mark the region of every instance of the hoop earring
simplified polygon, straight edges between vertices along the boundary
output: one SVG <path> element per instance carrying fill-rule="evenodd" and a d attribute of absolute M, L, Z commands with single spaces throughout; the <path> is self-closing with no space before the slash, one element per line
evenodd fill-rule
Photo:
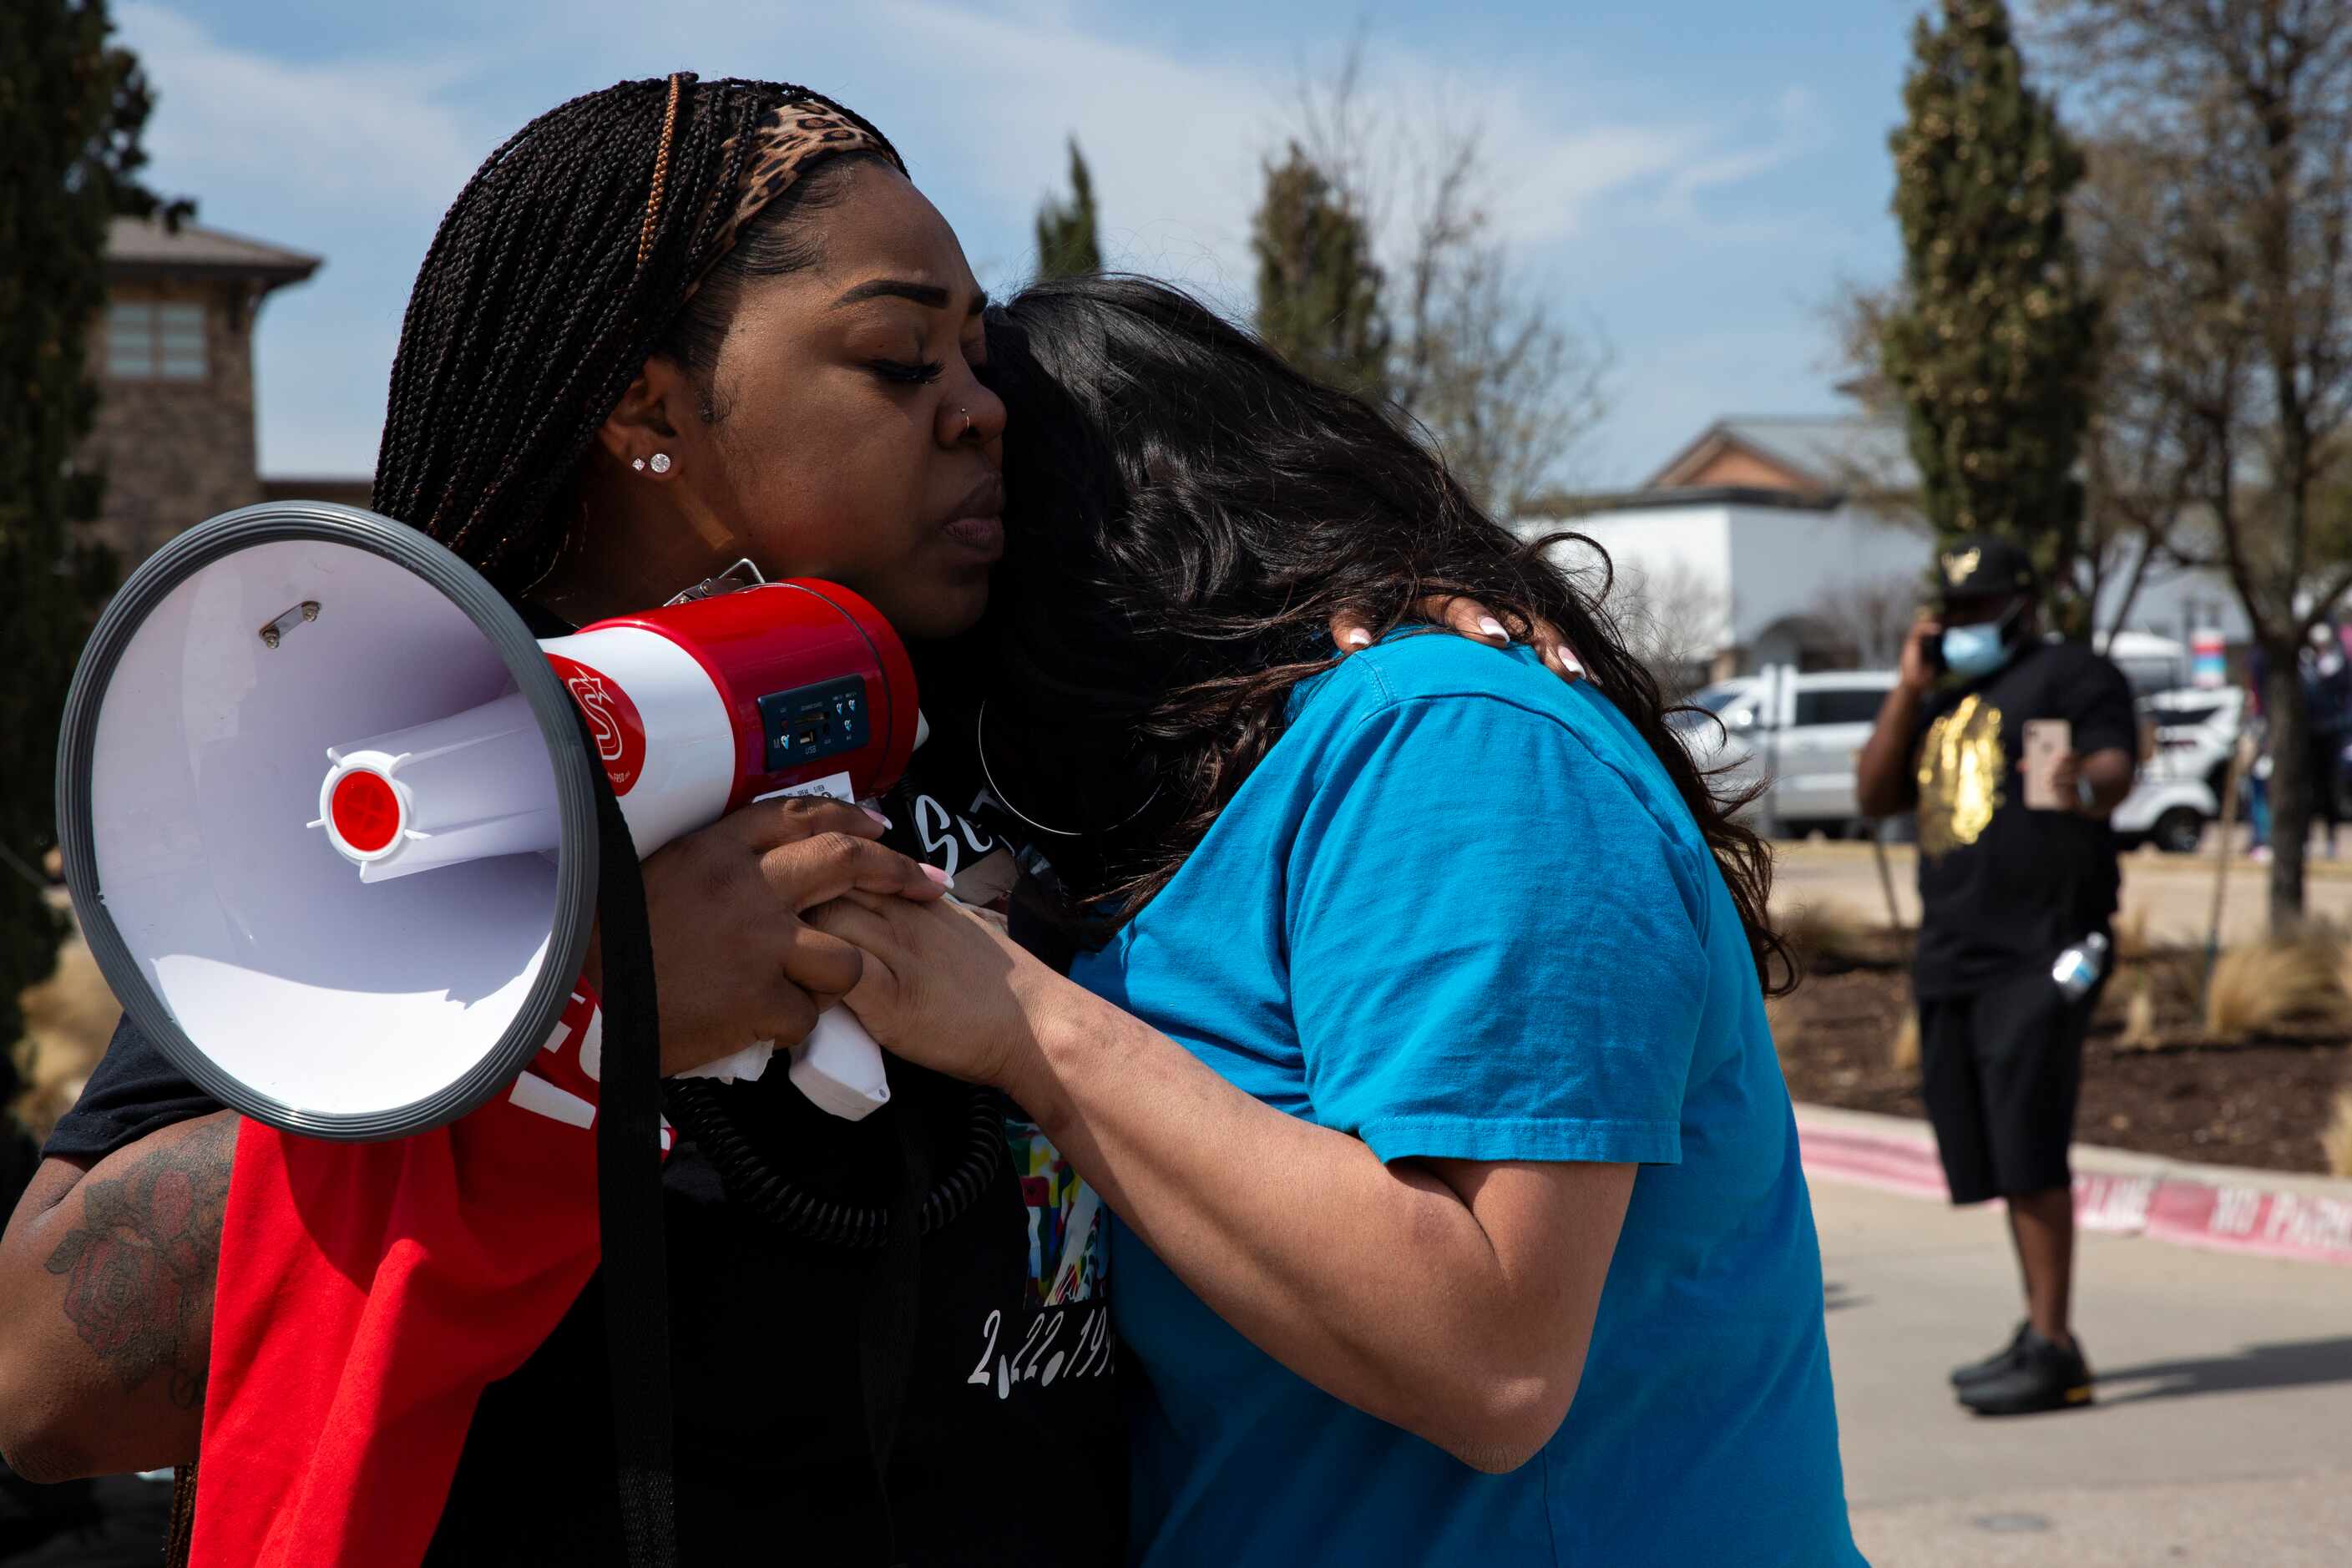
<path fill-rule="evenodd" d="M 1115 823 L 1093 830 L 1076 830 L 1053 827 L 1040 822 L 1023 811 L 1009 799 L 995 780 L 988 763 L 984 742 L 984 726 L 987 700 L 983 699 L 975 715 L 973 750 L 990 795 L 1013 816 L 1037 831 L 1053 837 L 1076 838 L 1087 837 L 1090 833 L 1108 833 L 1131 824 L 1155 803 L 1161 793 L 1164 781 L 1155 777 L 1153 788 L 1143 802 L 1125 817 Z"/>

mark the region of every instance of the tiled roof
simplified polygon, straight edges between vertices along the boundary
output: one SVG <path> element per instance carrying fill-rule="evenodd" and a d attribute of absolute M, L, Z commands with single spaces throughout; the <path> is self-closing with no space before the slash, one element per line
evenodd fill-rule
<path fill-rule="evenodd" d="M 1718 428 L 1734 439 L 1836 488 L 1855 488 L 1859 477 L 1874 489 L 1914 489 L 1918 481 L 1904 426 L 1897 421 L 1864 415 L 1822 417 L 1732 417 L 1718 422 Z"/>
<path fill-rule="evenodd" d="M 116 216 L 110 221 L 106 252 L 109 271 L 155 274 L 195 272 L 218 276 L 247 276 L 281 285 L 307 279 L 321 262 L 320 258 L 188 223 L 182 223 L 175 233 L 161 221 Z"/>
<path fill-rule="evenodd" d="M 1674 479 L 1679 481 L 1690 461 L 1726 444 L 1749 451 L 1794 475 L 1809 479 L 1823 492 L 1854 491 L 1899 494 L 1916 490 L 1917 477 L 1902 424 L 1890 418 L 1865 414 L 1813 417 L 1732 416 L 1717 420 L 1681 449 L 1646 482 L 1656 488 Z"/>

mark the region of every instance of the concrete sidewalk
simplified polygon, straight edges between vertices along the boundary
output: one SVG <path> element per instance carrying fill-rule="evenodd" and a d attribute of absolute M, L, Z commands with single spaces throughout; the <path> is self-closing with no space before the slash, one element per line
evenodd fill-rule
<path fill-rule="evenodd" d="M 1897 1193 L 1816 1177 L 1811 1184 L 1822 1240 L 1847 1484 L 1857 1539 L 1879 1568 L 1952 1568 L 2028 1563 L 2082 1568 L 2185 1564 L 2226 1568 L 2340 1568 L 2352 1562 L 2352 1277 L 2340 1268 L 2152 1244 L 2136 1236 L 2084 1235 L 2077 1320 L 2100 1384 L 2095 1407 L 2052 1415 L 1986 1421 L 1953 1404 L 1945 1372 L 1998 1344 L 2021 1314 L 2004 1224 L 1997 1209 L 1958 1210 Z"/>

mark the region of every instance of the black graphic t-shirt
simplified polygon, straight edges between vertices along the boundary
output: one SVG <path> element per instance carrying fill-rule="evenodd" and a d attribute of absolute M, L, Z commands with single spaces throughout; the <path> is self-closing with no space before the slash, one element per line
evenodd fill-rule
<path fill-rule="evenodd" d="M 990 1100 L 1000 1110 L 1006 1154 L 962 1216 L 922 1239 L 905 1394 L 885 1479 L 877 1485 L 868 1429 L 860 1331 L 879 1289 L 883 1254 L 795 1239 L 738 1197 L 708 1152 L 683 1137 L 665 1167 L 679 1542 L 684 1563 L 785 1562 L 1107 1565 L 1123 1547 L 1126 1447 L 1111 1380 L 1117 1354 L 1108 1310 L 1108 1224 L 1094 1194 L 1018 1110 Z M 512 1376 L 490 1386 L 478 1407 L 427 1563 L 432 1566 L 620 1562 L 600 1282 L 593 1281 L 545 1344 Z M 731 1121 L 769 1164 L 818 1201 L 873 1205 L 894 1191 L 906 1158 L 893 1117 L 911 1118 L 936 1179 L 961 1165 L 972 1138 L 975 1090 L 894 1059 L 892 1103 L 860 1123 L 833 1119 L 799 1096 L 779 1064 L 755 1082 L 717 1087 Z M 98 1158 L 160 1127 L 218 1109 L 127 1022 L 45 1152 Z M 1012 846 L 909 781 L 885 802 L 890 847 L 950 869 L 968 902 L 1012 883 Z"/>
<path fill-rule="evenodd" d="M 1937 691 L 1924 711 L 1911 757 L 1917 792 L 1918 883 L 1923 912 L 1915 984 L 1921 996 L 1957 994 L 2022 967 L 2051 963 L 2067 945 L 2108 924 L 2116 907 L 2119 880 L 2114 836 L 2106 822 L 2071 812 L 2026 809 L 2020 764 L 2025 727 L 2032 720 L 2063 720 L 2071 726 L 2070 748 L 2078 757 L 2137 744 L 2136 716 L 2128 683 L 2114 664 L 2076 643 L 2029 643 L 1998 672 Z"/>

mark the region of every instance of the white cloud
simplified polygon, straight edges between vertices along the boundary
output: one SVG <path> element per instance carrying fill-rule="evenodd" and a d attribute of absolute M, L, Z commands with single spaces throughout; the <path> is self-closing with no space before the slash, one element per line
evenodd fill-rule
<path fill-rule="evenodd" d="M 305 203 L 363 203 L 440 214 L 486 150 L 451 101 L 465 78 L 464 61 L 434 56 L 318 63 L 284 60 L 224 46 L 196 20 L 151 0 L 134 0 L 117 8 L 116 20 L 158 86 L 161 102 L 146 136 L 146 147 L 170 188 L 196 194 L 264 183 L 300 194 Z"/>
<path fill-rule="evenodd" d="M 1115 265 L 1163 274 L 1222 297 L 1247 285 L 1246 227 L 1273 84 L 1248 68 L 1192 63 L 1039 19 L 986 17 L 937 5 L 892 3 L 866 12 L 891 35 L 922 37 L 928 49 L 957 61 L 957 80 L 988 84 L 979 102 L 967 106 L 982 135 L 924 147 L 916 170 L 923 184 L 956 207 L 990 206 L 1022 224 L 1066 166 L 1066 138 L 1076 135 L 1095 176 L 1108 258 Z M 1024 275 L 1035 258 L 1025 247 L 1017 257 L 990 258 L 1010 276 Z"/>
<path fill-rule="evenodd" d="M 994 0 L 983 9 L 936 0 L 880 0 L 815 9 L 724 0 L 507 0 L 471 15 L 462 47 L 453 41 L 295 58 L 262 45 L 232 44 L 186 0 L 126 0 L 117 18 L 162 93 L 147 138 L 158 188 L 197 195 L 201 218 L 327 255 L 320 279 L 271 305 L 262 334 L 264 442 L 273 466 L 353 468 L 372 457 L 386 364 L 412 269 L 447 204 L 497 140 L 575 90 L 673 68 L 798 79 L 842 94 L 898 139 L 920 183 L 954 222 L 991 288 L 1018 283 L 1034 265 L 1030 221 L 1039 199 L 1064 180 L 1066 138 L 1076 133 L 1094 171 L 1111 262 L 1176 279 L 1239 312 L 1255 287 L 1247 236 L 1264 156 L 1281 142 L 1297 100 L 1299 58 L 1281 45 L 1235 56 L 1205 37 L 1172 46 L 1120 34 L 1072 0 Z M 1494 170 L 1486 205 L 1524 269 L 1573 300 L 1594 271 L 1634 266 L 1642 245 L 1722 239 L 1733 231 L 1716 212 L 1823 142 L 1820 110 L 1801 89 L 1769 103 L 1659 101 L 1601 108 L 1562 85 L 1570 64 L 1556 49 L 1467 69 L 1402 48 L 1376 46 L 1367 66 L 1370 102 L 1399 105 L 1387 128 L 1405 134 L 1437 104 L 1475 107 Z"/>
<path fill-rule="evenodd" d="M 1000 0 L 982 7 L 940 0 L 874 0 L 847 10 L 784 16 L 726 0 L 671 0 L 626 57 L 637 70 L 666 48 L 709 59 L 712 37 L 725 37 L 727 68 L 758 72 L 772 59 L 818 86 L 845 92 L 900 142 L 920 183 L 959 223 L 984 279 L 1016 281 L 1033 263 L 1027 222 L 1040 198 L 1062 181 L 1066 137 L 1076 134 L 1095 175 L 1108 257 L 1114 263 L 1173 278 L 1234 303 L 1253 287 L 1246 239 L 1264 157 L 1291 128 L 1301 60 L 1269 49 L 1244 58 L 1140 44 L 1084 19 L 1070 0 Z M 1366 103 L 1398 106 L 1373 117 L 1375 134 L 1406 137 L 1433 117 L 1479 123 L 1496 175 L 1486 200 L 1501 237 L 1517 247 L 1544 247 L 1591 232 L 1604 213 L 1659 216 L 1663 192 L 1686 209 L 1696 195 L 1769 174 L 1801 149 L 1792 138 L 1744 145 L 1757 105 L 1666 106 L 1636 116 L 1601 113 L 1561 101 L 1565 62 L 1556 51 L 1467 73 L 1460 66 L 1376 41 L 1367 54 Z M 562 24 L 573 34 L 636 26 L 637 0 L 547 0 L 523 26 Z"/>
<path fill-rule="evenodd" d="M 1730 148 L 1694 159 L 1675 172 L 1658 200 L 1659 211 L 1669 218 L 1714 233 L 1718 238 L 1754 237 L 1763 227 L 1754 224 L 1738 226 L 1737 235 L 1729 226 L 1710 223 L 1701 211 L 1700 197 L 1709 193 L 1732 188 L 1762 176 L 1826 145 L 1831 135 L 1827 122 L 1811 93 L 1800 86 L 1785 89 L 1771 107 L 1772 132 L 1755 145 Z"/>
<path fill-rule="evenodd" d="M 1246 241 L 1264 157 L 1292 129 L 1299 62 L 1181 58 L 1086 30 L 1047 2 L 1013 16 L 985 15 L 930 0 L 892 0 L 860 10 L 859 24 L 956 62 L 957 79 L 989 84 L 962 135 L 922 147 L 917 175 L 950 210 L 995 209 L 1002 228 L 1019 235 L 1017 255 L 973 258 L 995 281 L 1015 280 L 1029 268 L 1026 216 L 1065 167 L 1064 138 L 1076 134 L 1095 174 L 1109 261 L 1180 280 L 1236 310 L 1245 305 L 1255 280 Z M 1666 109 L 1634 119 L 1560 107 L 1561 61 L 1499 62 L 1475 78 L 1409 50 L 1375 45 L 1367 54 L 1363 92 L 1372 136 L 1409 140 L 1424 122 L 1476 123 L 1483 134 L 1491 177 L 1483 199 L 1501 238 L 1523 254 L 1558 250 L 1622 216 L 1700 227 L 1699 198 L 1766 176 L 1818 143 L 1822 133 L 1809 98 L 1793 89 L 1770 108 L 1776 132 L 1759 144 L 1742 143 L 1753 106 L 1718 105 L 1708 117 Z"/>

